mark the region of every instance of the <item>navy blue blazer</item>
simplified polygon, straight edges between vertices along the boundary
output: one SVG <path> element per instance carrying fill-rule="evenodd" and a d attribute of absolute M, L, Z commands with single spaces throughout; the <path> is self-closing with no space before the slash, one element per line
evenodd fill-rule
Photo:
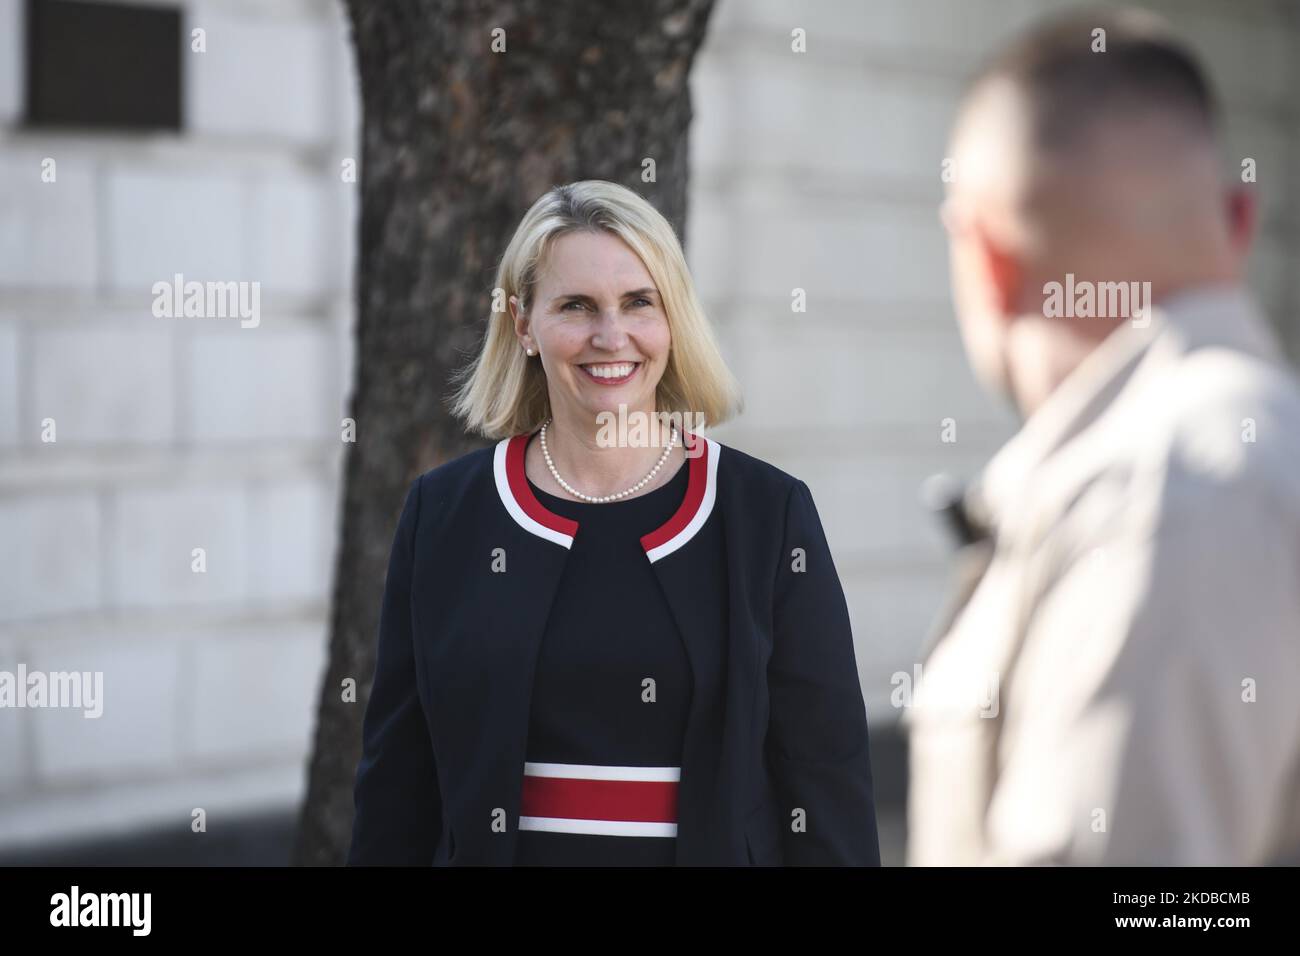
<path fill-rule="evenodd" d="M 678 865 L 880 865 L 868 736 L 846 602 L 811 494 L 802 480 L 705 436 L 687 435 L 688 492 L 668 523 L 641 539 L 687 648 L 695 687 L 684 740 L 678 794 L 676 852 Z M 544 508 L 524 477 L 524 452 L 530 436 L 521 434 L 432 469 L 412 483 L 397 525 L 383 598 L 376 667 L 363 722 L 363 750 L 354 781 L 355 817 L 347 864 L 511 865 L 515 855 L 534 663 L 552 599 L 579 524 Z M 725 593 L 699 587 L 705 548 L 691 549 L 692 537 L 709 521 L 722 521 L 727 560 Z M 504 549 L 506 574 L 491 570 L 498 549 Z"/>

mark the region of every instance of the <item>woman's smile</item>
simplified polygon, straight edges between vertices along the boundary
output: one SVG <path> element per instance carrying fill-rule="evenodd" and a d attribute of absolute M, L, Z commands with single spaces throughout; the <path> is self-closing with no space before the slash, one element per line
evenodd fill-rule
<path fill-rule="evenodd" d="M 589 379 L 601 385 L 610 386 L 623 384 L 631 380 L 640 368 L 642 362 L 625 362 L 580 364 L 578 366 Z"/>

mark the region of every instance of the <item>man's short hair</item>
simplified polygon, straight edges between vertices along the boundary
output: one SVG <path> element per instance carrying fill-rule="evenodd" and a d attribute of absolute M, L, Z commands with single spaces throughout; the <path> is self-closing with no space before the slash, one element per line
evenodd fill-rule
<path fill-rule="evenodd" d="M 1040 149 L 1057 150 L 1075 145 L 1096 119 L 1157 114 L 1186 121 L 1186 128 L 1213 140 L 1219 124 L 1216 95 L 1198 57 L 1172 30 L 1163 19 L 1146 11 L 1100 9 L 1074 11 L 1049 19 L 1016 38 L 978 71 L 968 86 L 968 98 L 992 80 L 1009 80 L 1028 101 L 1033 140 Z"/>

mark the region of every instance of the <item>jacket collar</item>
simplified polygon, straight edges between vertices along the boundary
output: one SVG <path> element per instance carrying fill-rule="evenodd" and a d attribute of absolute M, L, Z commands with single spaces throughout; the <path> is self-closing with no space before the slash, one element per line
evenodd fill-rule
<path fill-rule="evenodd" d="M 1276 361 L 1281 349 L 1250 295 L 1239 286 L 1224 284 L 1185 289 L 1156 304 L 1150 322 L 1142 327 L 1128 322 L 1117 328 L 1073 370 L 1024 423 L 1020 431 L 990 460 L 972 494 L 974 503 L 989 510 L 994 525 L 1002 529 L 1021 512 L 1028 493 L 1045 464 L 1107 412 L 1138 373 L 1145 359 L 1156 349 L 1176 355 L 1198 347 L 1221 346 Z"/>
<path fill-rule="evenodd" d="M 708 519 L 716 500 L 717 470 L 720 448 L 718 443 L 698 434 L 684 432 L 684 443 L 687 450 L 688 486 L 681 505 L 665 523 L 641 538 L 643 548 L 652 563 L 676 551 L 692 539 Z M 526 531 L 567 549 L 571 547 L 579 526 L 578 522 L 547 509 L 532 491 L 525 474 L 525 451 L 532 433 L 523 433 L 498 441 L 494 456 L 494 475 L 497 492 L 504 507 L 517 524 Z"/>

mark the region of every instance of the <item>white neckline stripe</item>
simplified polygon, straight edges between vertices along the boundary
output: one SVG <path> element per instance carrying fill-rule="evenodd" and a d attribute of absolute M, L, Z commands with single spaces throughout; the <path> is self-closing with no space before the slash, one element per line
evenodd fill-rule
<path fill-rule="evenodd" d="M 597 765 L 587 765 L 535 762 L 525 762 L 524 771 L 525 776 L 579 779 L 656 782 L 678 782 L 680 778 L 680 767 L 632 767 Z"/>
<path fill-rule="evenodd" d="M 676 551 L 690 541 L 708 519 L 713 508 L 716 496 L 716 479 L 720 449 L 719 443 L 698 435 L 699 440 L 706 441 L 708 458 L 704 496 L 699 507 L 687 525 L 679 532 L 667 541 L 660 545 L 647 551 L 647 556 L 652 563 Z"/>
<path fill-rule="evenodd" d="M 520 830 L 599 835 L 650 837 L 677 837 L 677 823 L 599 820 L 521 816 L 518 821 Z"/>
<path fill-rule="evenodd" d="M 573 536 L 546 527 L 525 513 L 516 500 L 510 488 L 506 467 L 506 453 L 510 439 L 506 438 L 498 442 L 494 454 L 494 477 L 499 497 L 509 514 L 523 529 L 566 548 L 572 548 Z"/>
<path fill-rule="evenodd" d="M 550 512 L 540 501 L 528 500 L 528 511 L 515 495 L 511 485 L 508 465 L 510 444 L 521 436 L 499 439 L 494 451 L 493 464 L 494 482 L 498 496 L 510 517 L 525 531 L 568 549 L 572 547 L 574 536 L 566 531 L 550 527 L 542 522 L 548 517 L 556 519 L 550 523 L 576 530 L 577 522 Z M 701 499 L 694 512 L 683 528 L 667 541 L 646 551 L 648 559 L 652 563 L 675 552 L 691 540 L 709 518 L 715 502 L 718 465 L 721 447 L 717 442 L 697 434 L 694 438 L 704 443 L 706 459 L 704 464 L 705 486 Z M 697 463 L 690 458 L 684 466 L 691 471 L 690 480 L 695 481 L 694 469 Z M 676 513 L 666 524 L 679 520 Z M 527 483 L 526 475 L 521 479 Z"/>

